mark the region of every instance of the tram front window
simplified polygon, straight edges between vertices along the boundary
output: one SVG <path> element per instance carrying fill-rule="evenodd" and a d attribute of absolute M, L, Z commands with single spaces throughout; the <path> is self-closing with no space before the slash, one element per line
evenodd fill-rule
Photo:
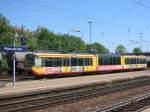
<path fill-rule="evenodd" d="M 42 58 L 38 57 L 36 57 L 35 60 L 35 66 L 37 67 L 41 67 L 42 65 Z"/>
<path fill-rule="evenodd" d="M 35 65 L 35 56 L 33 54 L 29 54 L 25 56 L 25 66 L 26 66 L 30 67 Z"/>

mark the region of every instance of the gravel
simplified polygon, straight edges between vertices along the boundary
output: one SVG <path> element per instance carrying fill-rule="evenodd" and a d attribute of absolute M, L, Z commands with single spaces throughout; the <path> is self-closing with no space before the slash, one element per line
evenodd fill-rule
<path fill-rule="evenodd" d="M 121 101 L 126 100 L 133 97 L 134 96 L 143 94 L 148 92 L 149 90 L 150 92 L 150 85 L 146 85 L 146 86 L 133 89 L 129 90 L 125 90 L 120 92 L 114 93 L 107 95 L 99 96 L 83 100 L 74 102 L 68 104 L 68 103 L 56 106 L 51 107 L 50 105 L 48 108 L 47 108 L 36 110 L 33 111 L 36 112 L 89 112 L 98 108 L 100 108 L 111 105 L 115 102 L 115 103 Z"/>

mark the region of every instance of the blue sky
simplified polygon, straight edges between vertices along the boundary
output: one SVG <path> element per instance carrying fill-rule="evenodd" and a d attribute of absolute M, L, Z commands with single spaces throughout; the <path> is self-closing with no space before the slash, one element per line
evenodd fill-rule
<path fill-rule="evenodd" d="M 92 42 L 99 42 L 106 46 L 113 53 L 115 48 L 119 43 L 125 46 L 130 53 L 133 47 L 140 47 L 140 36 L 144 37 L 143 38 L 143 51 L 149 51 L 150 49 L 149 43 L 150 41 L 150 0 L 0 0 L 0 13 L 5 16 L 9 19 L 11 24 L 19 26 L 22 25 L 31 30 L 35 30 L 39 26 L 44 26 L 53 31 L 57 33 L 63 33 L 61 34 L 67 33 L 78 36 L 82 37 L 83 33 L 83 40 L 87 43 L 89 43 L 89 25 L 88 21 L 92 21 Z M 81 33 L 71 31 L 71 29 L 80 29 Z M 144 33 L 141 35 L 138 33 Z"/>

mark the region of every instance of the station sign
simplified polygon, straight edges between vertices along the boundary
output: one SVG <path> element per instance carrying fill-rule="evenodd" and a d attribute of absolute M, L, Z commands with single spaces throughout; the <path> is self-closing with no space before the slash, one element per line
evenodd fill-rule
<path fill-rule="evenodd" d="M 27 48 L 25 47 L 17 47 L 7 46 L 3 46 L 2 49 L 3 52 L 26 52 L 27 50 Z"/>

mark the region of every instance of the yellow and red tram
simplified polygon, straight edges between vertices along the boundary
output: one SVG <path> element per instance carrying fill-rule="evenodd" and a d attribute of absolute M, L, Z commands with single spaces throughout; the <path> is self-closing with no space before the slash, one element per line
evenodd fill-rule
<path fill-rule="evenodd" d="M 59 75 L 76 74 L 80 74 L 90 72 L 105 72 L 109 71 L 126 70 L 139 69 L 143 69 L 147 67 L 146 58 L 145 56 L 127 56 L 115 54 L 69 54 L 51 53 L 33 53 L 31 54 L 27 54 L 25 57 L 25 66 L 31 70 L 33 74 L 34 75 L 39 77 L 51 75 Z"/>

